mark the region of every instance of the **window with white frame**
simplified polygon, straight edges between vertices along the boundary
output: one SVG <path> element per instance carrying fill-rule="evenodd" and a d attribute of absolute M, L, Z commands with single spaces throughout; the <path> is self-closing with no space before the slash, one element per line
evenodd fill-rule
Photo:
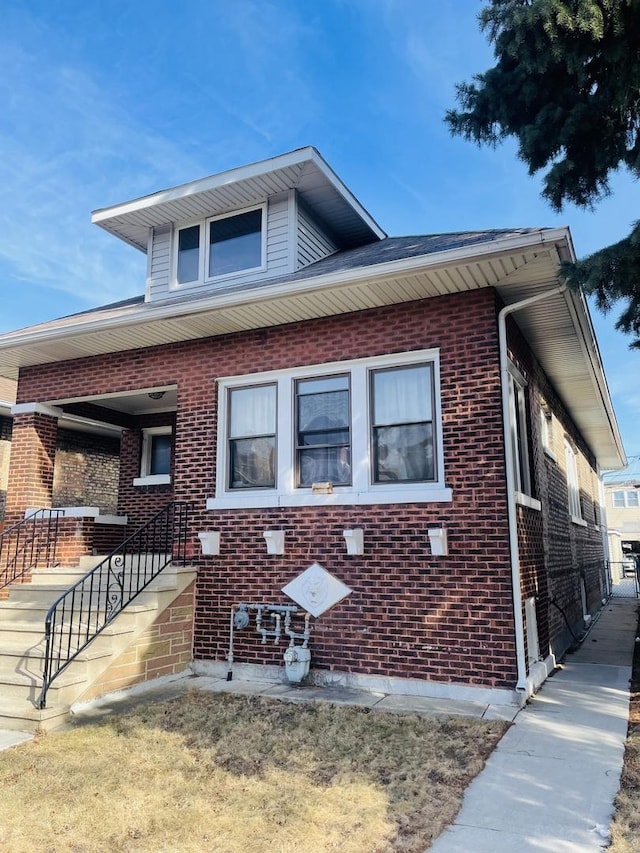
<path fill-rule="evenodd" d="M 216 496 L 207 502 L 208 508 L 252 506 L 288 506 L 327 503 L 379 503 L 451 500 L 451 491 L 445 487 L 441 447 L 438 350 L 415 352 L 305 367 L 219 380 L 219 419 Z"/>
<path fill-rule="evenodd" d="M 169 425 L 143 429 L 142 434 L 142 443 L 140 469 L 140 476 L 134 480 L 134 485 L 158 485 L 171 483 L 172 429 Z"/>
<path fill-rule="evenodd" d="M 549 408 L 544 403 L 540 405 L 539 416 L 540 434 L 542 446 L 546 453 L 555 457 L 553 453 L 553 417 Z"/>
<path fill-rule="evenodd" d="M 613 492 L 612 501 L 613 506 L 617 508 L 638 508 L 640 505 L 638 490 L 617 490 Z"/>
<path fill-rule="evenodd" d="M 265 268 L 265 233 L 266 205 L 261 205 L 241 212 L 214 217 L 178 228 L 175 241 L 175 281 L 179 286 L 236 275 Z"/>
<path fill-rule="evenodd" d="M 509 368 L 509 399 L 511 448 L 514 465 L 514 484 L 516 492 L 529 497 L 533 496 L 529 451 L 526 388 L 526 382 L 515 366 L 510 363 Z"/>
<path fill-rule="evenodd" d="M 572 519 L 578 521 L 582 521 L 582 513 L 580 499 L 580 492 L 577 461 L 576 453 L 571 443 L 565 438 L 565 456 L 569 509 Z"/>

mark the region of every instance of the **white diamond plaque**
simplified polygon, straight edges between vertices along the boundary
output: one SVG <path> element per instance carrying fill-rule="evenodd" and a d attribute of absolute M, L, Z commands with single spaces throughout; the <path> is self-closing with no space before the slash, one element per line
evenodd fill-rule
<path fill-rule="evenodd" d="M 345 597 L 351 594 L 352 590 L 319 564 L 315 562 L 282 589 L 285 594 L 313 616 L 318 617 Z"/>

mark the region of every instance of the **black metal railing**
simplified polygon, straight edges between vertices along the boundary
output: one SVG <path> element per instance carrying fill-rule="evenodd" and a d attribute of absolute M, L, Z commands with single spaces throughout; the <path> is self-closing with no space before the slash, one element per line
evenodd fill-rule
<path fill-rule="evenodd" d="M 38 566 L 52 566 L 56 564 L 56 555 L 60 518 L 64 516 L 64 510 L 46 508 L 35 511 L 0 533 L 0 590 L 27 575 L 31 570 Z"/>
<path fill-rule="evenodd" d="M 152 582 L 169 563 L 185 561 L 189 508 L 187 503 L 173 502 L 158 513 L 56 600 L 49 609 L 45 622 L 45 634 L 46 644 L 43 673 L 43 684 L 38 706 L 45 709 L 47 692 L 52 683 L 66 668 L 113 620 L 130 603 Z"/>

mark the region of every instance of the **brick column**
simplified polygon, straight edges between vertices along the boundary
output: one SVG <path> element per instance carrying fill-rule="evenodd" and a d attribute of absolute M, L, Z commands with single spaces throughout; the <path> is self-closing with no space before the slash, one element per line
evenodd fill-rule
<path fill-rule="evenodd" d="M 6 504 L 6 517 L 15 519 L 22 516 L 26 507 L 50 507 L 52 503 L 53 481 L 58 419 L 62 411 L 46 405 L 37 403 L 16 405 L 12 411 L 14 417 L 12 433 L 12 441 Z"/>

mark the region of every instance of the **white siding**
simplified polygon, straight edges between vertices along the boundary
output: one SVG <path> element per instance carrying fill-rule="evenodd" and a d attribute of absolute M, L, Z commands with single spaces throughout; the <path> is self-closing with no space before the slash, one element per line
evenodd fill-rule
<path fill-rule="evenodd" d="M 304 206 L 299 204 L 298 208 L 297 251 L 297 262 L 296 269 L 302 268 L 335 252 L 338 248 L 331 239 L 318 225 L 312 218 Z"/>
<path fill-rule="evenodd" d="M 285 275 L 291 271 L 290 254 L 293 250 L 290 244 L 290 233 L 291 203 L 288 194 L 281 194 L 268 200 L 266 223 L 266 270 L 253 271 L 212 282 L 198 283 L 176 287 L 173 283 L 174 272 L 173 268 L 172 237 L 174 226 L 168 225 L 154 228 L 147 286 L 147 300 L 151 301 L 169 298 L 186 293 L 213 291 L 240 284 Z M 180 223 L 175 223 L 176 230 Z"/>
<path fill-rule="evenodd" d="M 158 298 L 164 298 L 168 293 L 171 270 L 171 239 L 172 229 L 171 225 L 154 228 L 153 233 L 147 290 L 147 298 L 150 302 Z"/>

